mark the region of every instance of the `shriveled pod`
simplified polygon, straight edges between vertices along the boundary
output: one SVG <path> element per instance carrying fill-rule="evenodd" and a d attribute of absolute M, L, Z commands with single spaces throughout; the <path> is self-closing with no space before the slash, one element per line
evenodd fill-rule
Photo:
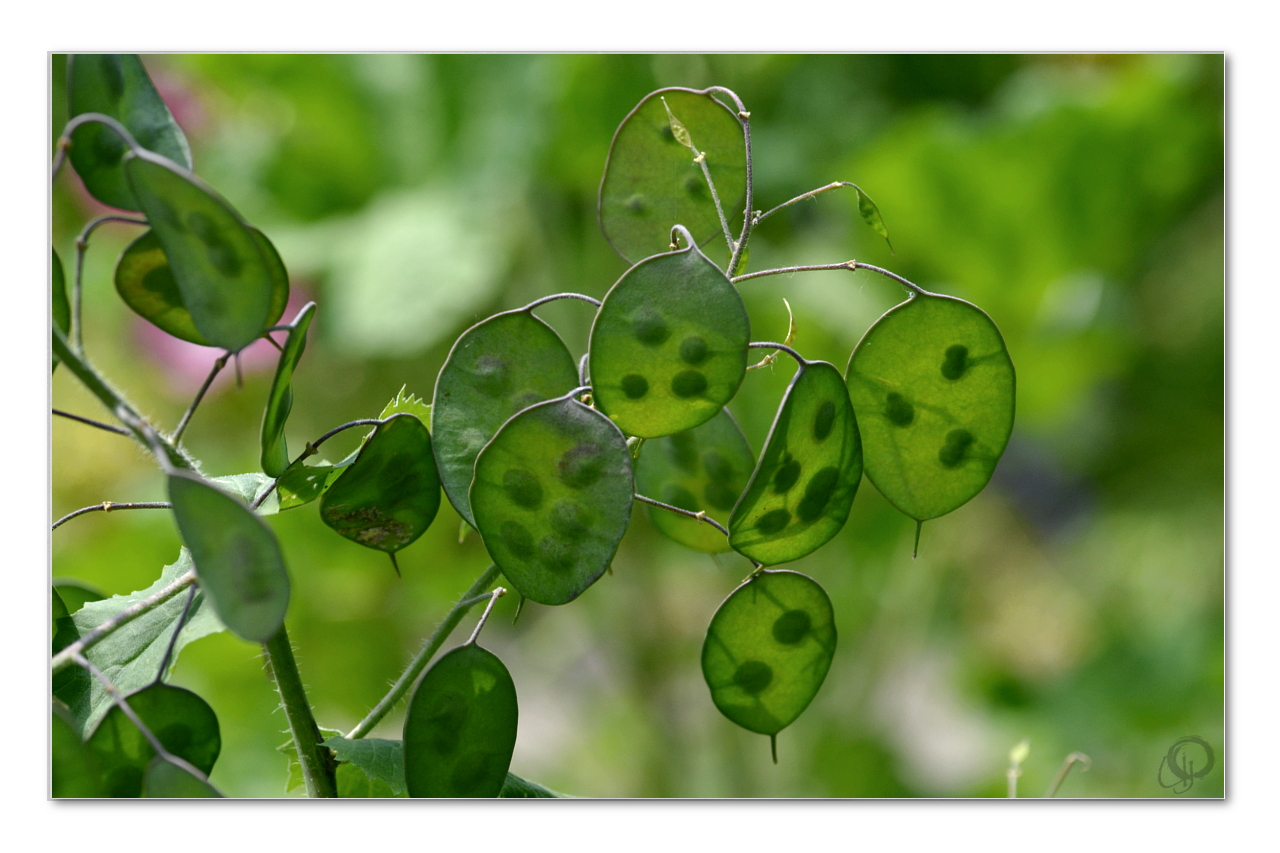
<path fill-rule="evenodd" d="M 403 757 L 405 781 L 410 797 L 497 797 L 504 787 L 515 744 L 518 725 L 518 705 L 514 683 L 505 665 L 492 653 L 471 643 L 446 653 L 424 674 L 410 701 L 403 727 Z"/>
<path fill-rule="evenodd" d="M 379 424 L 360 450 L 356 460 L 346 467 L 320 497 L 320 515 L 325 524 L 344 537 L 367 547 L 393 554 L 415 541 L 426 531 L 436 516 L 440 503 L 440 486 L 429 432 L 420 419 L 412 414 L 394 414 Z"/>
<path fill-rule="evenodd" d="M 66 291 L 64 269 L 56 250 L 52 250 L 51 271 L 51 316 L 52 324 L 61 331 L 65 338 L 70 335 L 70 306 Z M 56 369 L 59 362 L 57 355 L 52 355 L 52 369 Z"/>
<path fill-rule="evenodd" d="M 803 361 L 787 389 L 754 472 L 729 521 L 730 545 L 742 554 L 767 566 L 792 561 L 810 554 L 834 537 L 846 522 L 862 477 L 863 455 L 858 423 L 842 377 L 833 365 L 820 361 Z"/>
<path fill-rule="evenodd" d="M 722 227 L 707 181 L 688 144 L 692 144 L 703 154 L 727 217 L 741 218 L 746 189 L 746 159 L 743 127 L 734 112 L 710 92 L 670 87 L 648 94 L 619 125 L 612 142 L 599 192 L 598 208 L 602 231 L 613 248 L 630 263 L 661 251 L 668 245 L 670 228 L 677 223 L 686 225 L 700 246 L 722 233 Z M 687 142 L 678 138 L 671 119 L 687 133 Z"/>
<path fill-rule="evenodd" d="M 169 752 L 185 760 L 207 775 L 212 769 L 221 749 L 220 729 L 216 715 L 207 702 L 190 690 L 161 683 L 156 683 L 126 696 L 129 706 Z M 112 707 L 86 741 L 99 766 L 108 797 L 139 797 L 143 794 L 144 778 L 156 751 L 145 736 L 119 707 Z"/>
<path fill-rule="evenodd" d="M 702 670 L 716 707 L 729 719 L 745 729 L 773 737 L 805 711 L 820 688 L 832 662 L 837 640 L 831 601 L 820 585 L 805 575 L 790 570 L 765 570 L 745 581 L 724 600 L 711 620 L 701 653 Z"/>
<path fill-rule="evenodd" d="M 431 412 L 431 424 L 440 479 L 446 495 L 463 519 L 476 526 L 469 495 L 477 455 L 511 416 L 532 405 L 567 393 L 579 384 L 577 367 L 565 344 L 554 330 L 526 308 L 497 314 L 468 329 L 455 343 L 438 375 Z"/>
<path fill-rule="evenodd" d="M 149 229 L 127 246 L 117 261 L 114 273 L 114 284 L 123 301 L 136 313 L 169 334 L 192 343 L 207 346 L 208 342 L 200 332 L 184 302 L 173 271 L 154 231 Z M 272 279 L 270 304 L 265 323 L 268 327 L 276 324 L 282 316 L 289 297 L 289 283 L 287 271 L 275 247 L 263 233 L 252 226 L 246 226 L 267 262 Z"/>
<path fill-rule="evenodd" d="M 636 486 L 640 494 L 692 512 L 702 512 L 724 525 L 728 523 L 730 513 L 744 489 L 755 465 L 755 458 L 740 428 L 727 409 L 723 409 L 710 420 L 694 429 L 647 442 L 635 464 Z M 690 548 L 709 553 L 718 553 L 731 550 L 723 533 L 709 524 L 656 507 L 648 506 L 649 516 L 655 527 L 666 536 Z"/>
<path fill-rule="evenodd" d="M 264 473 L 271 477 L 280 477 L 290 464 L 284 430 L 285 423 L 291 410 L 293 400 L 292 377 L 305 348 L 307 331 L 316 311 L 316 303 L 308 303 L 295 317 L 280 355 L 275 376 L 268 394 L 261 433 L 261 462 Z"/>
<path fill-rule="evenodd" d="M 750 328 L 748 315 L 738 291 L 721 270 L 688 241 L 688 233 L 682 227 L 686 248 L 647 258 L 629 269 L 607 294 L 592 326 L 589 348 L 589 371 L 595 403 L 626 434 L 654 439 L 691 429 L 710 420 L 737 392 L 745 375 Z"/>
<path fill-rule="evenodd" d="M 846 376 L 848 390 L 863 434 L 867 477 L 895 507 L 918 521 L 939 517 L 963 505 L 986 486 L 1008 442 L 1013 427 L 1015 406 L 1015 371 L 1001 333 L 986 312 L 963 300 L 932 294 L 918 294 L 887 312 L 868 330 L 852 354 Z"/>
<path fill-rule="evenodd" d="M 478 455 L 470 497 L 476 523 L 489 554 L 515 589 L 529 600 L 554 606 L 572 601 L 600 577 L 609 566 L 628 523 L 635 489 L 630 455 L 623 434 L 602 414 L 569 397 L 534 405 L 511 417 Z"/>

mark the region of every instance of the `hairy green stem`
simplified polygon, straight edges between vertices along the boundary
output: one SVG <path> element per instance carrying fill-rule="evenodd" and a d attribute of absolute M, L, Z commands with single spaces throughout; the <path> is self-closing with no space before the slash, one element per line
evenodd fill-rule
<path fill-rule="evenodd" d="M 145 226 L 149 224 L 147 220 L 134 217 L 111 214 L 96 218 L 87 223 L 75 241 L 76 258 L 73 281 L 71 325 L 72 329 L 72 338 L 78 351 L 83 352 L 82 293 L 82 284 L 84 259 L 92 233 L 101 225 L 107 222 L 120 222 Z"/>
<path fill-rule="evenodd" d="M 183 574 L 170 584 L 152 595 L 134 604 L 102 623 L 78 640 L 69 645 L 52 658 L 51 667 L 54 674 L 73 664 L 75 657 L 112 632 L 141 615 L 161 605 L 178 594 L 196 580 L 196 573 L 194 569 Z"/>
<path fill-rule="evenodd" d="M 52 329 L 52 344 L 54 352 L 81 381 L 90 392 L 128 429 L 131 436 L 157 455 L 157 460 L 163 467 L 196 470 L 196 465 L 189 457 L 149 426 L 145 420 L 88 362 L 79 352 L 74 351 L 61 331 L 55 325 Z"/>
<path fill-rule="evenodd" d="M 315 798 L 337 798 L 335 764 L 330 750 L 321 743 L 322 738 L 310 707 L 298 670 L 286 629 L 283 624 L 276 635 L 264 644 L 267 669 L 278 690 L 297 752 L 308 796 Z"/>
<path fill-rule="evenodd" d="M 409 690 L 435 654 L 471 607 L 485 598 L 484 594 L 500 575 L 500 569 L 492 563 L 476 580 L 446 615 L 427 640 L 422 650 L 418 653 L 388 692 L 372 711 L 346 735 L 346 739 L 356 739 L 364 737 L 380 722 Z"/>

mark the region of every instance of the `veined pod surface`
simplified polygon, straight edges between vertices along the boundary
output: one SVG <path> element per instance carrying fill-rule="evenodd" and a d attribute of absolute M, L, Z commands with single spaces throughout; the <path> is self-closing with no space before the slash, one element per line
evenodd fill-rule
<path fill-rule="evenodd" d="M 919 294 L 890 310 L 872 325 L 853 352 L 846 375 L 847 385 L 863 436 L 867 477 L 894 506 L 919 522 L 941 516 L 961 506 L 986 486 L 1009 440 L 1015 417 L 1015 371 L 1001 333 L 987 314 L 968 302 L 951 297 Z"/>
<path fill-rule="evenodd" d="M 191 473 L 175 470 L 168 476 L 168 489 L 173 512 L 183 540 L 191 554 L 201 586 L 212 602 L 216 613 L 225 625 L 243 639 L 264 643 L 281 629 L 289 600 L 290 582 L 278 542 L 270 528 L 242 502 Z"/>
<path fill-rule="evenodd" d="M 477 455 L 510 417 L 531 405 L 562 395 L 579 385 L 576 362 L 557 333 L 529 310 L 520 309 L 497 314 L 468 329 L 455 343 L 438 375 L 430 417 L 439 474 L 446 495 L 461 516 L 475 528 L 476 524 L 469 497 Z"/>
<path fill-rule="evenodd" d="M 216 715 L 207 702 L 190 690 L 161 683 L 155 683 L 125 697 L 130 707 L 169 752 L 187 761 L 207 775 L 212 770 L 221 748 L 220 729 Z M 101 770 L 104 785 L 110 797 L 139 797 L 143 794 L 144 775 L 156 752 L 145 736 L 119 707 L 115 705 L 104 717 L 86 741 Z"/>
<path fill-rule="evenodd" d="M 185 169 L 191 169 L 191 156 L 186 138 L 152 83 L 138 56 L 130 54 L 75 54 L 67 57 L 68 118 L 91 112 L 104 114 L 117 120 L 132 134 L 139 145 L 173 161 Z M 130 211 L 142 211 L 122 170 L 122 161 L 128 146 L 111 128 L 92 122 L 80 126 L 72 133 L 71 162 L 90 194 L 106 205 Z"/>
<path fill-rule="evenodd" d="M 601 229 L 609 243 L 629 264 L 667 248 L 670 228 L 678 222 L 688 227 L 699 246 L 722 234 L 722 228 L 708 184 L 690 149 L 676 137 L 671 120 L 673 115 L 689 136 L 689 140 L 704 156 L 731 227 L 739 226 L 746 190 L 746 164 L 744 130 L 734 112 L 707 92 L 672 87 L 648 94 L 621 123 L 613 138 L 599 192 L 598 206 Z"/>
<path fill-rule="evenodd" d="M 647 442 L 634 466 L 638 493 L 692 512 L 705 511 L 708 517 L 727 525 L 731 511 L 745 488 L 755 464 L 755 458 L 740 428 L 727 409 L 722 409 L 709 421 L 693 429 Z M 721 531 L 706 523 L 653 506 L 646 506 L 650 519 L 661 533 L 685 546 L 708 553 L 720 553 L 730 550 L 729 542 Z"/>
<path fill-rule="evenodd" d="M 733 723 L 754 732 L 773 736 L 794 721 L 812 701 L 825 679 L 837 645 L 832 605 L 822 586 L 803 574 L 787 570 L 766 570 L 744 582 L 720 604 L 708 628 L 701 659 L 703 674 L 716 707 Z"/>
<path fill-rule="evenodd" d="M 515 743 L 518 725 L 518 705 L 514 683 L 505 665 L 492 653 L 471 643 L 448 652 L 433 664 L 416 687 L 406 713 L 403 731 L 405 781 L 410 797 L 497 797 L 504 787 Z"/>
<path fill-rule="evenodd" d="M 711 419 L 735 395 L 745 375 L 750 328 L 749 319 L 739 293 L 723 272 L 693 245 L 645 259 L 628 270 L 607 294 L 593 324 L 589 346 L 589 370 L 595 403 L 625 434 L 654 439 L 691 429 Z"/>
<path fill-rule="evenodd" d="M 271 259 L 232 207 L 194 175 L 163 157 L 141 150 L 131 150 L 124 159 L 124 173 L 167 258 L 183 302 L 199 332 L 210 345 L 237 352 L 256 339 L 267 326 L 277 277 Z"/>
<path fill-rule="evenodd" d="M 210 345 L 198 329 L 184 302 L 172 269 L 154 230 L 148 230 L 127 246 L 117 261 L 113 277 L 116 289 L 124 302 L 137 314 L 171 335 L 202 346 Z M 275 325 L 283 314 L 289 295 L 289 279 L 284 264 L 274 246 L 262 232 L 252 226 L 245 225 L 267 262 L 273 283 L 265 327 Z"/>
<path fill-rule="evenodd" d="M 410 414 L 394 414 L 377 426 L 363 446 L 354 462 L 345 467 L 320 498 L 320 515 L 325 524 L 343 536 L 369 548 L 393 553 L 409 545 L 424 533 L 436 516 L 440 503 L 440 488 L 430 434 L 419 418 Z"/>
<path fill-rule="evenodd" d="M 530 600 L 547 605 L 565 604 L 577 597 L 602 575 L 612 560 L 629 520 L 635 489 L 630 455 L 623 434 L 602 414 L 568 397 L 530 406 L 508 420 L 477 457 L 470 499 L 478 530 L 492 559 L 517 591 Z"/>
<path fill-rule="evenodd" d="M 827 362 L 816 361 L 802 363 L 785 393 L 756 468 L 729 521 L 731 546 L 747 557 L 770 566 L 807 556 L 835 536 L 846 522 L 862 476 L 863 454 L 857 421 L 843 379 L 836 368 Z"/>
<path fill-rule="evenodd" d="M 315 313 L 316 305 L 312 301 L 301 309 L 291 325 L 286 341 L 281 351 L 265 409 L 261 433 L 261 462 L 264 473 L 271 477 L 280 477 L 290 464 L 284 427 L 292 406 L 293 399 L 292 376 L 305 348 L 307 331 Z"/>

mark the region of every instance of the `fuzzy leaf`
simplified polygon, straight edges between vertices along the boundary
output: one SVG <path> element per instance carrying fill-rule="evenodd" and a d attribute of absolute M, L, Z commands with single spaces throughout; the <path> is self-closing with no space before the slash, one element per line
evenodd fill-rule
<path fill-rule="evenodd" d="M 332 749 L 338 762 L 347 762 L 370 780 L 380 782 L 388 787 L 388 796 L 407 796 L 404 776 L 403 743 L 397 740 L 370 738 L 350 740 L 342 736 L 334 736 L 323 741 L 324 745 Z M 366 793 L 360 796 L 378 796 Z"/>

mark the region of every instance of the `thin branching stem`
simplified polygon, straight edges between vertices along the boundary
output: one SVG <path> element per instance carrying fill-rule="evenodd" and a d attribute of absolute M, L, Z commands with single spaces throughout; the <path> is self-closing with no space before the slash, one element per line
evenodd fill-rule
<path fill-rule="evenodd" d="M 105 502 L 84 507 L 69 513 L 56 521 L 51 526 L 51 530 L 56 529 L 68 521 L 78 516 L 97 511 L 107 512 L 125 509 L 171 509 L 171 504 L 167 502 L 119 502 L 103 501 Z"/>
<path fill-rule="evenodd" d="M 196 409 L 217 376 L 233 355 L 229 350 L 215 361 L 209 373 L 173 433 L 172 440 L 175 444 L 179 442 Z"/>
<path fill-rule="evenodd" d="M 81 416 L 56 409 L 52 409 L 52 414 L 88 425 L 110 432 L 128 437 L 132 436 L 129 430 L 122 427 L 115 426 Z"/>
<path fill-rule="evenodd" d="M 539 306 L 553 301 L 565 299 L 573 299 L 589 303 L 598 308 L 602 305 L 601 301 L 587 295 L 571 292 L 564 292 L 550 295 L 537 299 L 519 309 L 528 312 Z"/>
<path fill-rule="evenodd" d="M 139 616 L 156 608 L 175 596 L 196 580 L 196 573 L 194 568 L 180 576 L 167 586 L 147 598 L 137 602 L 105 621 L 52 657 L 51 668 L 54 675 L 74 662 L 74 658 L 106 636 Z"/>
<path fill-rule="evenodd" d="M 637 493 L 634 496 L 636 500 L 682 515 L 713 526 L 727 537 L 730 535 L 728 529 L 704 512 L 695 512 L 665 503 L 659 501 Z"/>
<path fill-rule="evenodd" d="M 164 745 L 129 705 L 118 687 L 88 659 L 78 653 L 74 657 L 74 662 L 88 670 L 102 685 L 106 693 L 112 698 L 113 702 L 131 721 L 148 741 L 159 757 L 168 762 L 177 766 L 203 782 L 208 783 L 208 775 L 180 757 L 168 751 Z"/>
<path fill-rule="evenodd" d="M 753 223 L 757 225 L 772 215 L 799 202 L 816 196 L 822 193 L 845 187 L 850 187 L 861 193 L 860 189 L 855 183 L 844 181 L 837 181 L 802 194 L 767 211 L 756 215 Z"/>
<path fill-rule="evenodd" d="M 1053 782 L 1045 794 L 1045 798 L 1053 798 L 1056 794 L 1075 764 L 1080 762 L 1082 772 L 1087 772 L 1091 766 L 1091 760 L 1089 756 L 1081 752 L 1072 752 L 1066 758 Z"/>
<path fill-rule="evenodd" d="M 334 428 L 325 433 L 315 441 L 308 443 L 302 453 L 290 463 L 289 467 L 318 453 L 319 446 L 332 437 L 348 429 L 365 425 L 379 425 L 384 423 L 384 419 L 357 419 Z M 250 508 L 257 510 L 276 488 L 281 477 L 276 477 L 264 492 L 259 495 L 253 502 Z"/>
<path fill-rule="evenodd" d="M 464 645 L 474 645 L 492 610 L 496 600 L 506 594 L 507 590 L 502 587 L 498 587 L 487 595 L 489 601 L 469 638 Z"/>
<path fill-rule="evenodd" d="M 76 253 L 71 302 L 72 312 L 72 337 L 78 350 L 83 352 L 82 295 L 82 284 L 84 260 L 89 244 L 90 236 L 99 226 L 108 222 L 119 222 L 145 226 L 150 223 L 145 219 L 114 214 L 108 214 L 94 219 L 87 223 L 77 237 L 74 244 Z"/>
<path fill-rule="evenodd" d="M 901 276 L 883 268 L 870 264 L 851 260 L 843 263 L 811 265 L 802 265 L 759 271 L 738 276 L 731 279 L 734 283 L 767 276 L 812 271 L 839 270 L 868 270 L 890 278 L 908 289 L 915 295 L 935 295 Z"/>
<path fill-rule="evenodd" d="M 752 342 L 748 344 L 748 348 L 772 349 L 785 352 L 795 359 L 800 366 L 802 367 L 808 364 L 807 360 L 802 357 L 798 352 L 786 344 L 774 342 Z"/>
<path fill-rule="evenodd" d="M 198 590 L 198 583 L 192 583 L 189 587 L 188 596 L 181 614 L 176 624 L 157 672 L 155 683 L 161 682 L 170 661 L 177 642 L 178 637 L 187 621 Z"/>
<path fill-rule="evenodd" d="M 128 146 L 135 149 L 139 147 L 137 142 L 129 131 L 115 119 L 102 113 L 84 113 L 75 117 L 68 122 L 55 145 L 57 151 L 51 171 L 51 181 L 57 178 L 65 161 L 68 152 L 72 145 L 71 134 L 79 127 L 87 123 L 100 123 L 107 126 L 117 133 Z"/>
<path fill-rule="evenodd" d="M 752 217 L 753 193 L 753 162 L 750 123 L 750 113 L 736 93 L 729 89 L 719 86 L 707 88 L 706 92 L 723 94 L 732 100 L 737 111 L 736 116 L 743 130 L 746 176 L 743 223 L 739 239 L 731 245 L 732 253 L 727 270 L 731 277 L 737 269 L 743 253 L 746 249 L 753 226 Z"/>
<path fill-rule="evenodd" d="M 694 156 L 694 164 L 699 166 L 709 189 L 722 229 L 731 257 L 735 247 L 734 241 L 718 193 L 707 164 L 705 153 L 698 150 L 688 130 L 673 113 L 663 95 L 660 99 L 666 111 L 673 135 L 679 143 L 690 149 Z"/>
<path fill-rule="evenodd" d="M 486 597 L 484 593 L 495 583 L 501 572 L 495 564 L 491 564 L 476 580 L 457 603 L 453 606 L 426 641 L 421 651 L 417 654 L 387 693 L 360 723 L 346 735 L 347 739 L 363 738 L 383 719 L 410 689 L 435 654 L 471 607 Z"/>

